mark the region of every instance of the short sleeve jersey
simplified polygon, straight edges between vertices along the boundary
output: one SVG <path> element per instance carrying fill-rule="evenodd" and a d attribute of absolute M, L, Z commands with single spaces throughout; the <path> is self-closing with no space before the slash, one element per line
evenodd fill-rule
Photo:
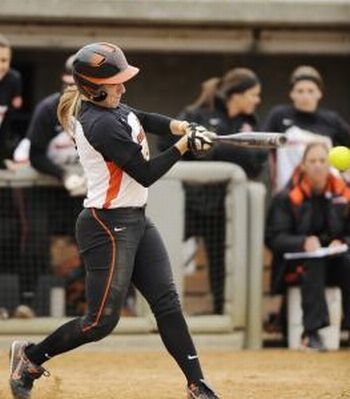
<path fill-rule="evenodd" d="M 0 130 L 4 126 L 5 118 L 8 113 L 9 109 L 11 108 L 13 99 L 18 96 L 22 96 L 22 83 L 20 73 L 12 69 L 10 69 L 8 73 L 0 81 Z"/>
<path fill-rule="evenodd" d="M 88 102 L 84 102 L 75 125 L 75 138 L 80 160 L 87 178 L 88 188 L 87 196 L 83 205 L 88 208 L 93 207 L 97 208 L 138 207 L 144 206 L 147 200 L 148 190 L 124 171 L 123 167 L 137 155 L 141 153 L 144 159 L 149 160 L 149 148 L 144 130 L 135 112 L 128 105 L 120 104 L 117 108 L 111 109 L 103 108 Z"/>

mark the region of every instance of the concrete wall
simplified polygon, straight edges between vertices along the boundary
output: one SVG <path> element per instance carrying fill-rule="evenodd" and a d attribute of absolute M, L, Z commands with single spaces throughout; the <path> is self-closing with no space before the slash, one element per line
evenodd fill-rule
<path fill-rule="evenodd" d="M 324 105 L 339 111 L 350 121 L 349 95 L 350 91 L 350 0 L 247 0 L 243 1 L 225 0 L 90 0 L 26 0 L 2 0 L 0 8 L 0 33 L 7 35 L 14 47 L 14 65 L 21 70 L 25 81 L 25 110 L 29 113 L 37 101 L 45 95 L 59 88 L 59 77 L 65 58 L 82 45 L 92 41 L 105 40 L 114 42 L 126 49 L 130 61 L 141 67 L 141 73 L 135 81 L 129 83 L 126 100 L 138 107 L 175 115 L 196 97 L 202 80 L 222 73 L 233 66 L 246 66 L 257 70 L 263 83 L 263 103 L 259 111 L 261 118 L 272 105 L 287 100 L 288 75 L 297 64 L 311 64 L 319 68 L 325 79 L 327 89 Z"/>
<path fill-rule="evenodd" d="M 313 53 L 350 53 L 350 0 L 240 0 L 62 0 L 2 0 L 0 10 L 0 32 L 8 36 L 14 46 L 25 48 L 51 48 L 72 49 L 77 48 L 90 41 L 106 40 L 116 42 L 122 47 L 137 51 L 222 52 L 247 52 L 282 53 L 299 51 Z"/>
<path fill-rule="evenodd" d="M 47 21 L 74 21 L 78 19 L 82 21 L 116 21 L 131 22 L 138 21 L 143 23 L 198 24 L 206 23 L 211 25 L 226 24 L 255 25 L 265 25 L 282 24 L 318 26 L 323 24 L 334 25 L 343 24 L 349 26 L 350 20 L 350 2 L 346 0 L 227 0 L 142 0 L 59 0 L 25 0 L 1 0 L 0 18 L 4 20 L 9 19 Z"/>

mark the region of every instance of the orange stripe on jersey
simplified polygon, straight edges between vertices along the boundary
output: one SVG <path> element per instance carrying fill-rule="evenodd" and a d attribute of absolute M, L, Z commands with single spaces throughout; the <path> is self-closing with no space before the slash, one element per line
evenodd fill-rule
<path fill-rule="evenodd" d="M 115 267 L 116 255 L 116 243 L 114 238 L 112 234 L 108 228 L 101 220 L 97 215 L 95 209 L 91 208 L 91 211 L 94 218 L 100 225 L 104 229 L 106 233 L 109 237 L 111 241 L 112 247 L 112 253 L 111 262 L 109 266 L 109 273 L 106 285 L 103 296 L 96 318 L 92 324 L 83 328 L 82 331 L 85 332 L 89 330 L 98 325 L 103 310 L 108 296 L 112 280 Z"/>
<path fill-rule="evenodd" d="M 121 169 L 113 162 L 106 162 L 106 164 L 108 168 L 110 176 L 108 189 L 106 195 L 105 201 L 103 205 L 103 209 L 109 208 L 111 205 L 112 200 L 116 198 L 119 192 L 123 173 Z"/>

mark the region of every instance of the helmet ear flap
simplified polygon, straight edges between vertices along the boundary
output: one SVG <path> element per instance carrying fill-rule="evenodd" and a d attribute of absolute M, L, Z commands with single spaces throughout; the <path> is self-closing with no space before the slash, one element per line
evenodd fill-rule
<path fill-rule="evenodd" d="M 91 82 L 75 73 L 73 73 L 75 81 L 76 81 L 83 95 L 92 100 L 97 101 L 97 102 L 102 101 L 107 97 L 107 93 L 103 90 L 102 89 L 102 85 L 101 85 Z"/>

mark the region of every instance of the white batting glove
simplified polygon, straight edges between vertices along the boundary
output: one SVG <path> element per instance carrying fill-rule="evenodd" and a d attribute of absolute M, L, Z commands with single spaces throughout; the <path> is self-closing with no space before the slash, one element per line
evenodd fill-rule
<path fill-rule="evenodd" d="M 215 133 L 209 131 L 204 127 L 195 123 L 190 123 L 186 129 L 188 140 L 188 146 L 191 152 L 195 155 L 204 155 L 214 146 L 213 138 L 215 135 Z"/>
<path fill-rule="evenodd" d="M 66 189 L 72 197 L 83 196 L 86 194 L 87 190 L 86 178 L 77 174 L 70 174 L 65 177 L 63 181 L 63 184 Z"/>

